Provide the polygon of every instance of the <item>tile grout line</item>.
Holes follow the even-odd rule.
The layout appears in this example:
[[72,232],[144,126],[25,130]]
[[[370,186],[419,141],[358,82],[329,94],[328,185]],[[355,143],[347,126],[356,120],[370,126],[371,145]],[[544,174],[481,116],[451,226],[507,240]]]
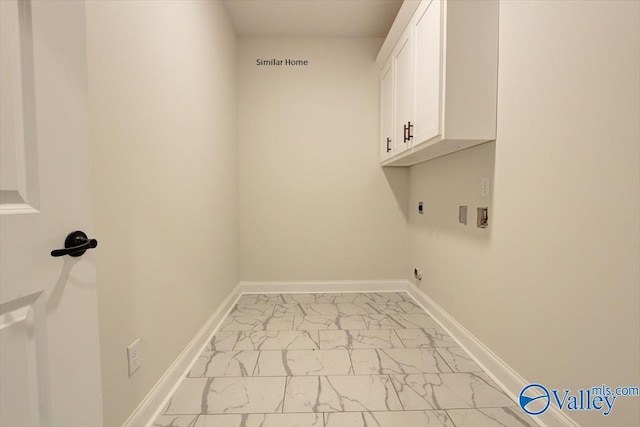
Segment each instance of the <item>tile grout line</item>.
[[444,409],[446,410],[442,410],[444,411],[446,416],[451,422],[454,427],[457,427],[456,423],[454,422],[449,413],[448,410]]
[[349,358],[350,359],[351,369],[352,374],[350,375],[356,375],[355,370],[353,363],[353,361],[351,353],[353,349],[348,349],[346,350]]
[[[459,371],[454,370],[449,364],[445,358],[440,354],[437,347],[433,347],[434,353],[440,356],[441,358],[447,366],[451,371],[453,373]],[[435,359],[435,354],[434,357]]]
[[259,365],[260,358],[262,354],[262,350],[258,351],[258,356],[256,359],[255,366],[254,364],[254,369],[253,369],[251,374],[250,377],[255,377],[255,372],[258,368],[258,363]]
[[392,388],[396,395],[401,406],[403,411],[406,411],[404,404],[400,398],[400,397],[391,377],[391,375],[387,374],[388,380],[391,384]]
[[286,396],[286,391],[290,377],[285,377],[285,384],[283,390],[282,410],[281,413],[286,413],[284,412]]
[[[410,347],[407,347],[403,340],[401,338],[397,333],[397,329],[393,329],[393,332],[398,339],[401,344],[402,344],[404,349],[408,349]],[[405,329],[407,328],[402,328]]]

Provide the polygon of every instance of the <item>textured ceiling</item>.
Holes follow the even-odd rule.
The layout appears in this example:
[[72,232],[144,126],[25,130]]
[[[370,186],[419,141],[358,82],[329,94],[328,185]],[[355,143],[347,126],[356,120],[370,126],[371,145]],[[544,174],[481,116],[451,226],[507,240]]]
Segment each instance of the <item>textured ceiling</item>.
[[403,0],[224,0],[227,11],[238,36],[279,36],[300,37],[304,36],[327,37],[386,37]]

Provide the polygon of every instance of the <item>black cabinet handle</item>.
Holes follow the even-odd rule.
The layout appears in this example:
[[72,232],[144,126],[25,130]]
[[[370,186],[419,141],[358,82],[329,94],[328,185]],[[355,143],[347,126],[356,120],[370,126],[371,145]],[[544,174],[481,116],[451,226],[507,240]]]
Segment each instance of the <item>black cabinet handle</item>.
[[407,125],[403,124],[403,143],[406,143],[408,140],[407,133],[408,135],[408,129]]
[[387,142],[386,140],[387,145],[386,149],[387,153],[391,151],[390,144],[391,140],[388,136],[387,138]]
[[413,137],[412,133],[411,132],[413,128],[413,126],[409,120],[408,123],[405,125],[403,125],[404,135],[403,133],[404,139],[404,143],[410,142]]
[[96,239],[89,239],[85,233],[81,231],[75,231],[70,233],[65,240],[65,249],[58,249],[51,251],[51,257],[58,257],[68,255],[74,257],[82,256],[87,251],[85,250],[96,248],[98,243]]

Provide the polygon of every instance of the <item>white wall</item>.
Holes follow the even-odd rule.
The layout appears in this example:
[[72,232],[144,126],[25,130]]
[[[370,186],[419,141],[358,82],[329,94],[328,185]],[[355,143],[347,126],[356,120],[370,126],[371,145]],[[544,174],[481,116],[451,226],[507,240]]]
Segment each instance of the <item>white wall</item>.
[[[428,209],[424,216],[410,215],[411,263],[426,268],[421,288],[522,376],[553,388],[576,389],[604,384],[637,386],[640,382],[639,354],[640,324],[640,221],[640,129],[639,2],[505,2],[500,5],[500,47],[498,129],[494,165],[493,145],[485,145],[413,167],[410,172],[411,206],[423,199]],[[480,178],[495,172],[490,229],[482,230],[457,225],[457,204],[479,204]],[[619,398],[608,418],[590,411],[567,413],[582,425],[638,425],[639,398]]]
[[[406,216],[407,171],[399,169],[384,172],[379,166],[379,150],[376,143],[379,133],[379,82],[374,60],[382,40],[361,38],[241,38],[239,44],[239,118],[241,261],[241,279],[246,280],[285,280],[398,279],[407,273],[408,242]],[[307,67],[257,66],[256,59],[287,58],[309,60]]]
[[[185,347],[239,280],[236,73],[236,38],[221,2],[117,2],[87,1],[87,17],[91,140],[94,159],[94,193],[98,251],[98,291],[101,335],[105,425],[121,425]],[[142,367],[132,378],[127,376],[126,347],[139,336],[142,343]]]
[[[476,302],[483,292],[483,287],[470,283],[488,274],[489,265],[486,257],[495,223],[492,197],[481,197],[481,179],[487,176],[493,184],[495,143],[491,142],[420,164],[410,168],[410,199],[411,207],[409,217],[411,266],[423,268],[424,274],[421,288],[436,300],[449,297],[451,292],[464,292],[463,298],[454,297],[456,311],[467,313],[481,312],[485,309]],[[489,228],[476,228],[477,207],[489,207]],[[467,225],[460,224],[458,220],[459,206],[467,206]],[[418,202],[424,202],[424,214],[418,214]]]

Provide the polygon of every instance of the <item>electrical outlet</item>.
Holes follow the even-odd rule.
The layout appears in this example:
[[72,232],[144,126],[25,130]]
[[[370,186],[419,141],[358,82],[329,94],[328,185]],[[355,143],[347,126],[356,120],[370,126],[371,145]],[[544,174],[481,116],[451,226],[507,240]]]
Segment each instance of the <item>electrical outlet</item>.
[[459,223],[466,225],[467,225],[467,216],[468,206],[459,206]]
[[477,210],[477,227],[480,228],[487,228],[488,226],[488,208],[486,207],[478,207]]
[[140,368],[141,364],[141,356],[140,339],[138,338],[131,344],[127,348],[128,367],[129,373],[129,378]]
[[423,272],[422,268],[418,267],[414,268],[414,276],[418,281],[422,280]]
[[481,197],[486,198],[484,197],[489,197],[491,190],[490,178],[488,177],[483,177],[481,180]]

